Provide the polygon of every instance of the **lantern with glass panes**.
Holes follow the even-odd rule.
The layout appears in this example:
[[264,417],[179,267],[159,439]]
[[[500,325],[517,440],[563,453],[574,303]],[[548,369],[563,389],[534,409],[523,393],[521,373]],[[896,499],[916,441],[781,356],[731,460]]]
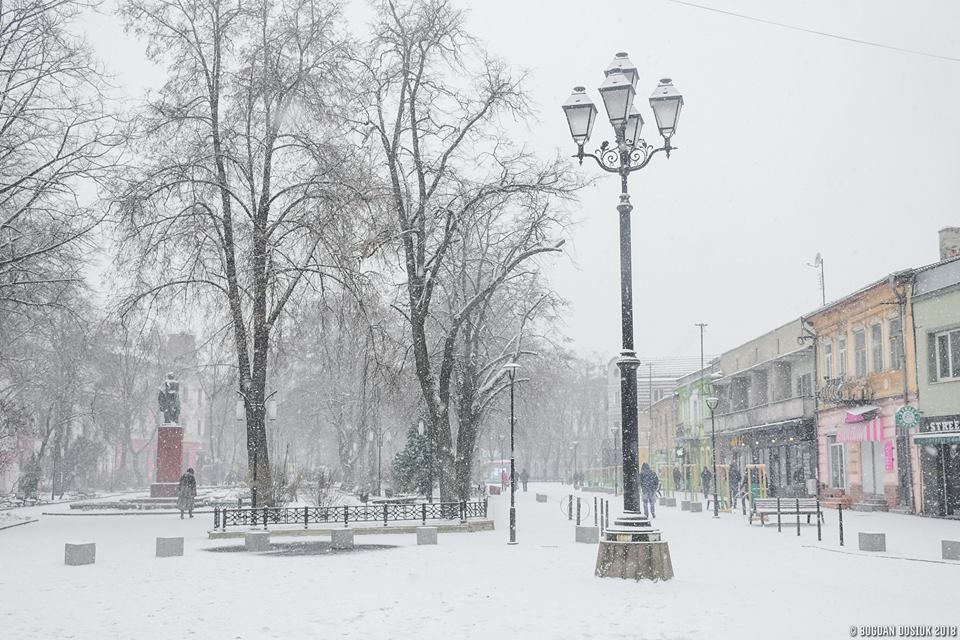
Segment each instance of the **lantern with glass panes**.
[[609,120],[614,130],[614,145],[605,140],[594,153],[585,152],[585,146],[591,137],[598,110],[582,86],[575,87],[573,92],[563,106],[572,137],[577,145],[577,157],[581,164],[585,157],[593,158],[604,171],[622,174],[624,183],[628,174],[644,167],[657,152],[664,151],[668,157],[674,148],[671,143],[684,99],[669,79],[661,79],[649,100],[663,143],[661,147],[655,148],[640,137],[644,121],[641,113],[634,105],[638,72],[626,53],[617,53],[605,72],[605,79],[599,90]]

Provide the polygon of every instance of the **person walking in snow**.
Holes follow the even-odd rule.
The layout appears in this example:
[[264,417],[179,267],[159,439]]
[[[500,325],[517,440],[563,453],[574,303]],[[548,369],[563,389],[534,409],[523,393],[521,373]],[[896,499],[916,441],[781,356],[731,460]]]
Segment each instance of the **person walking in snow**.
[[524,492],[527,492],[528,488],[529,475],[526,469],[523,469],[520,475],[520,478]]
[[674,490],[678,491],[682,490],[682,473],[679,467],[674,467],[673,474]]
[[185,511],[189,513],[189,517],[193,518],[194,501],[197,493],[196,479],[192,468],[188,468],[186,472],[181,477],[179,481],[177,505],[183,520]]
[[643,508],[645,516],[655,518],[655,513],[656,497],[660,484],[660,480],[656,472],[651,469],[648,463],[643,463],[640,474],[639,480],[642,494]]
[[701,480],[701,488],[704,495],[704,500],[708,499],[710,491],[710,486],[712,475],[708,468],[704,467],[702,471],[700,476]]
[[729,480],[730,500],[731,509],[735,506],[735,501],[738,493],[739,493],[742,477],[736,465],[735,464],[731,464],[728,476]]

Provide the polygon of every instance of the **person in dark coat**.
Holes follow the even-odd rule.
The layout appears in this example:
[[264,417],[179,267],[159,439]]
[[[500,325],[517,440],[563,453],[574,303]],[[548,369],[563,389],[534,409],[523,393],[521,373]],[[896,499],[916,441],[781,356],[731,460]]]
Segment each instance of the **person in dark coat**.
[[193,518],[194,501],[197,494],[197,489],[196,480],[193,468],[189,468],[181,477],[179,481],[177,506],[181,513],[181,519],[183,519],[185,511],[189,513],[189,517]]
[[709,497],[712,475],[708,468],[704,467],[700,475],[701,481],[701,488],[704,495],[705,501]]
[[655,514],[656,496],[660,486],[660,480],[657,474],[650,467],[648,463],[643,463],[641,470],[639,479],[642,495],[643,507],[645,516],[655,518]]
[[735,464],[731,464],[728,476],[729,480],[730,498],[730,502],[731,508],[735,506],[735,501],[736,497],[739,492],[742,479],[740,472]]
[[682,473],[680,467],[674,467],[673,472],[674,490],[680,491],[683,487],[682,478]]
[[525,492],[527,492],[528,487],[529,475],[526,469],[523,469],[520,475],[520,480],[522,484],[523,490]]

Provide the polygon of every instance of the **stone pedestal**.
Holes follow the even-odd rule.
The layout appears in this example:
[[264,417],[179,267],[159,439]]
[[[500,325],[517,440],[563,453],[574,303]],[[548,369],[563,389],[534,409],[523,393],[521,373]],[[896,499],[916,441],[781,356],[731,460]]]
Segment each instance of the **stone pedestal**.
[[684,511],[690,511],[690,505],[692,504],[691,501],[686,500],[682,500],[681,503],[681,510]]
[[674,575],[667,542],[662,540],[660,531],[651,527],[649,519],[641,514],[626,512],[615,520],[615,524],[604,531],[604,538],[599,544],[595,575],[599,577],[611,577],[636,580],[645,579],[657,581],[671,579]]
[[182,472],[181,468],[183,451],[183,428],[174,424],[166,424],[158,427],[156,466],[156,481],[151,486],[151,497],[176,497],[178,493],[179,480]]
[[257,552],[269,551],[270,545],[270,531],[248,531],[244,533],[245,549],[246,551]]
[[698,501],[694,502],[690,502],[688,510],[692,512],[703,512],[703,504]]
[[677,502],[675,497],[662,497],[660,500],[660,505],[670,507],[677,507]]
[[870,551],[885,552],[886,550],[885,539],[885,534],[881,533],[868,533],[860,532],[858,535],[859,549],[863,551]]
[[438,531],[437,527],[417,527],[417,545],[436,545],[438,542]]
[[65,543],[65,564],[73,566],[95,564],[96,547],[96,543]]
[[184,537],[156,537],[156,557],[170,557],[183,556],[184,548]]
[[946,560],[956,560],[960,561],[960,541],[942,540],[942,558]]
[[536,493],[536,501],[540,503],[546,503],[548,500],[548,496],[545,494]]
[[599,542],[599,528],[592,526],[577,526],[575,534],[575,542],[579,543],[596,544]]
[[331,547],[334,549],[352,549],[354,546],[354,532],[350,529],[333,529],[331,532]]

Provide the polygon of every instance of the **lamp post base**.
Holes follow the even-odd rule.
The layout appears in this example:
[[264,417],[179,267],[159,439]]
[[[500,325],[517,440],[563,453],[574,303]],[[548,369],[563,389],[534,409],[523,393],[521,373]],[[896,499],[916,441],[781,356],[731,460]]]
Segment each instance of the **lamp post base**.
[[615,520],[615,524],[604,531],[604,537],[599,544],[595,573],[596,577],[611,577],[623,579],[665,581],[674,577],[668,543],[661,539],[661,531],[651,527],[649,519],[641,514],[627,512]]

